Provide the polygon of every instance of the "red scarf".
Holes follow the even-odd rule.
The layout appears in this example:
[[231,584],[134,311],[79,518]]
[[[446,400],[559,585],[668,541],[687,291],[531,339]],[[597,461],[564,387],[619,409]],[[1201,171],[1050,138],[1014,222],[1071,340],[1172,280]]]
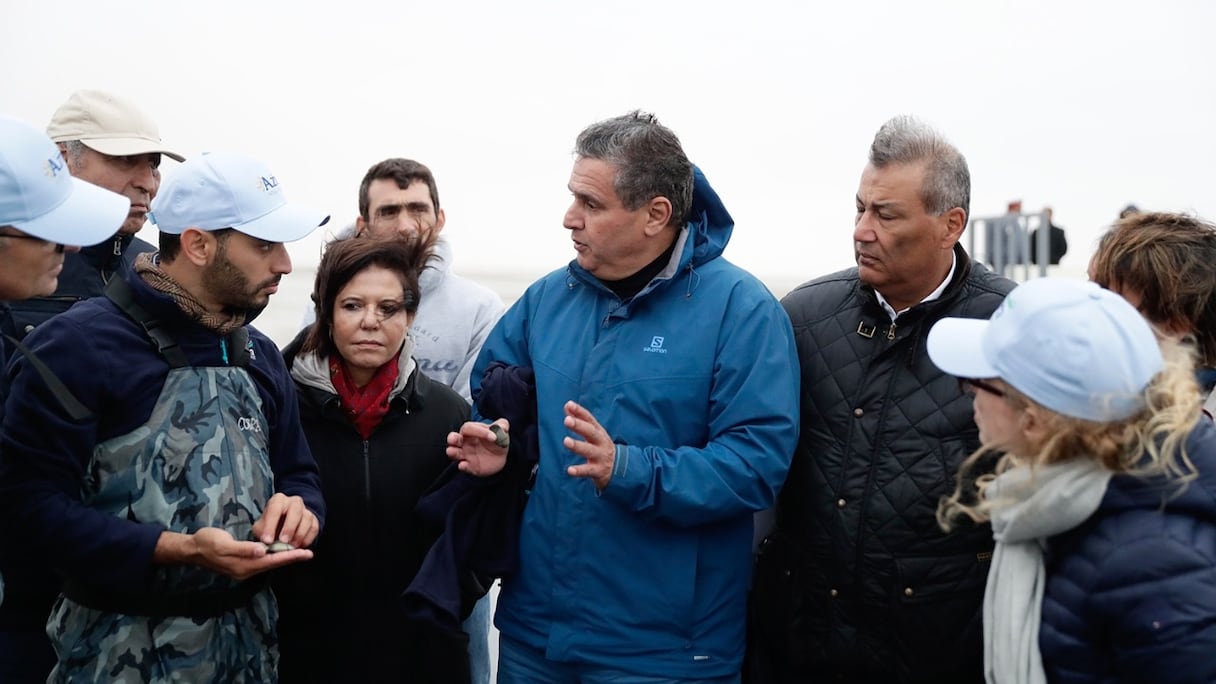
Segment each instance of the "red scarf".
[[345,365],[337,355],[332,355],[329,359],[330,377],[341,403],[341,407],[363,439],[368,440],[389,409],[390,394],[399,376],[399,353],[388,362],[378,368],[366,385],[361,388],[354,384]]

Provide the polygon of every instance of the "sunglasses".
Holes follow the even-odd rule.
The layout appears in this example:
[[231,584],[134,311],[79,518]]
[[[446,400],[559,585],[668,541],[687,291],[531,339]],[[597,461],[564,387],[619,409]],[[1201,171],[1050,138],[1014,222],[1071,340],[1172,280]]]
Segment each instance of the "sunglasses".
[[998,397],[1002,398],[1006,396],[1005,391],[987,382],[978,379],[964,378],[958,380],[960,391],[965,394],[974,394],[975,390],[982,390]]
[[[26,239],[49,243],[49,241],[44,240],[35,236],[26,234],[20,234],[0,233],[0,238]],[[65,252],[65,245],[61,243],[54,243],[56,248],[56,252],[61,253]]]

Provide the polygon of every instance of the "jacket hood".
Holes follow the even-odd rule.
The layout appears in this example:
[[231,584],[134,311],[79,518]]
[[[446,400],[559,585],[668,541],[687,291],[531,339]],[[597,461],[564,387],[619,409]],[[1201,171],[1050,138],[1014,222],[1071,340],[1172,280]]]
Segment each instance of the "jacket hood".
[[419,281],[421,292],[424,298],[430,293],[435,291],[450,272],[452,260],[452,250],[451,245],[447,239],[440,235],[437,239],[427,263],[427,268],[420,274]]
[[734,222],[717,193],[712,187],[700,168],[693,165],[693,191],[692,202],[686,223],[692,238],[692,248],[691,265],[695,267],[721,256],[733,232]]

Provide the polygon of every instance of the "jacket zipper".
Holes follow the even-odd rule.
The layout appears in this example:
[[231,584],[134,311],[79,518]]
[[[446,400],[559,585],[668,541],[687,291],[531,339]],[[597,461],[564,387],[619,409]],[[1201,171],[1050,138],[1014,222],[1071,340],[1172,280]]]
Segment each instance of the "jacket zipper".
[[371,512],[371,503],[372,499],[371,488],[370,463],[369,448],[369,441],[365,439],[363,442],[363,454],[365,501],[369,515]]
[[106,270],[106,263],[99,268],[99,273],[102,279],[103,285],[107,284],[114,274],[122,264],[121,259],[123,255],[122,246],[122,240],[121,235],[116,235],[114,239],[112,253],[116,259],[117,263],[114,269],[109,271]]

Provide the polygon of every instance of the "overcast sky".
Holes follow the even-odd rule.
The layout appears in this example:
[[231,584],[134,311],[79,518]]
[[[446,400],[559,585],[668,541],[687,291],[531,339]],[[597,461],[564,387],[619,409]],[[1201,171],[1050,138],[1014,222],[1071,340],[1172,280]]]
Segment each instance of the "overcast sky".
[[[738,223],[726,256],[761,275],[806,278],[850,265],[853,199],[869,142],[882,121],[900,112],[919,115],[956,143],[971,163],[974,217],[1001,214],[1009,199],[1022,198],[1026,211],[1052,205],[1073,246],[1064,264],[1084,264],[1094,239],[1128,201],[1152,209],[1192,211],[1216,219],[1216,39],[1216,3],[1201,0],[1138,2],[985,1],[729,2],[718,0],[447,2],[169,2],[0,0],[0,110],[41,126],[75,88],[104,88],[134,99],[159,122],[164,139],[186,155],[215,148],[243,152],[267,162],[291,198],[327,209],[339,225],[355,217],[358,182],[369,164],[389,156],[415,157],[435,170],[459,271],[500,270],[534,276],[560,266],[574,256],[562,222],[574,138],[584,125],[637,107],[652,111],[681,136],[686,151],[716,186]],[[292,247],[296,259],[315,263],[322,233]]]

